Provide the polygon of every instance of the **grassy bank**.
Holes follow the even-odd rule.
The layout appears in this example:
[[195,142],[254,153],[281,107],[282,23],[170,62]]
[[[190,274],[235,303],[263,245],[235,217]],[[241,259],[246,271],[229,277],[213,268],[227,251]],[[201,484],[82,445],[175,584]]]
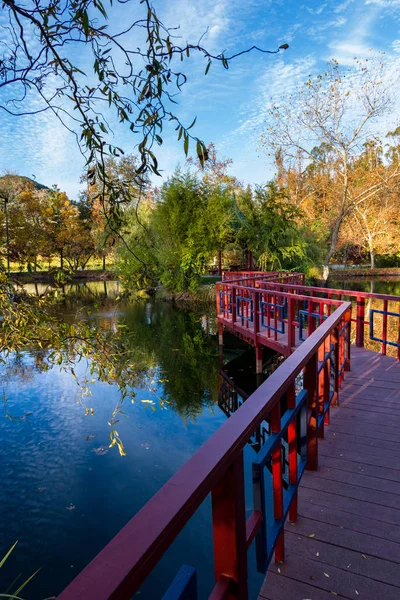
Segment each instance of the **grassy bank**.
[[400,277],[400,268],[396,267],[391,267],[387,268],[357,268],[335,269],[331,269],[329,276],[337,280],[344,279],[366,277],[364,278],[377,277],[390,277],[395,276]]

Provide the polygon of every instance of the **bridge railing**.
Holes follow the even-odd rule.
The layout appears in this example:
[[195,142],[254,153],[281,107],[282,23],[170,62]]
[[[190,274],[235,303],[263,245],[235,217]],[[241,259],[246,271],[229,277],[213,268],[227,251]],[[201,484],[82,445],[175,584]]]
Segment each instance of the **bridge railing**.
[[[344,301],[249,398],[150,500],[59,596],[57,600],[128,600],[133,596],[182,529],[210,493],[212,506],[210,523],[213,533],[215,585],[209,597],[213,600],[231,599],[248,600],[247,550],[255,538],[258,570],[265,572],[273,553],[278,561],[284,561],[284,525],[287,515],[294,522],[297,517],[297,491],[304,468],[316,469],[318,465],[318,444],[324,433],[324,425],[329,422],[329,405],[338,402],[340,375],[345,363],[344,345],[340,343],[343,333],[350,325],[350,303]],[[267,421],[271,432],[252,463],[253,493],[253,511],[246,520],[245,504],[243,451],[250,437]],[[165,596],[168,600],[197,599],[195,569],[184,565]],[[265,490],[272,489],[272,498]]]
[[[216,284],[217,310],[218,317],[224,319],[223,323],[230,326],[234,330],[244,333],[257,345],[260,334],[273,341],[278,342],[287,349],[289,354],[326,319],[342,304],[342,300],[316,297],[311,300],[309,295],[303,295],[289,291],[283,291],[290,285],[286,283],[279,285],[257,280],[252,282],[252,287],[234,282],[227,283],[223,282]],[[346,350],[349,354],[350,336],[346,335]]]
[[230,282],[239,283],[243,285],[249,285],[256,280],[293,283],[296,284],[303,285],[305,280],[305,274],[301,273],[284,271],[266,272],[245,271],[235,272],[224,271],[222,274],[222,282]]
[[261,278],[253,283],[254,285],[263,289],[302,295],[324,297],[328,299],[350,299],[353,305],[352,320],[355,324],[355,342],[358,347],[364,347],[366,336],[373,342],[380,344],[381,354],[387,354],[388,346],[396,349],[397,357],[400,361],[400,297],[396,296],[341,289],[314,287],[301,285],[290,282],[270,282]]

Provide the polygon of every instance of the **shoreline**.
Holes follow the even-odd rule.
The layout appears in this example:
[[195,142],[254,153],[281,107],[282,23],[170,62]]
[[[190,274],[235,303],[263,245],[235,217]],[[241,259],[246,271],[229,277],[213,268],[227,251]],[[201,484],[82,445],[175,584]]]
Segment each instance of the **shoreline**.
[[390,277],[400,277],[400,267],[393,267],[391,268],[376,268],[372,269],[368,268],[364,268],[330,269],[329,278],[337,280],[345,279],[358,278],[383,277],[381,278]]
[[[88,270],[74,273],[73,275],[69,275],[69,282],[88,281],[86,280],[95,281],[113,280],[118,278],[114,271],[106,270]],[[23,283],[50,283],[54,281],[54,272],[44,272],[28,273],[10,272],[10,278]]]

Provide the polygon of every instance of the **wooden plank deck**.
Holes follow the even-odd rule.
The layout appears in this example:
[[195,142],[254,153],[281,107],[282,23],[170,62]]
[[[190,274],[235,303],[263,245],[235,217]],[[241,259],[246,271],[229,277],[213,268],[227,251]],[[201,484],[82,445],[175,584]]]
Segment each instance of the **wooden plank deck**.
[[345,381],[340,393],[340,408],[331,408],[331,425],[325,428],[325,440],[319,440],[319,471],[305,471],[299,491],[299,516],[297,524],[286,524],[286,563],[278,565],[272,562],[258,600],[330,600],[334,597],[352,600],[400,600],[400,361],[352,345],[351,372],[346,373]]

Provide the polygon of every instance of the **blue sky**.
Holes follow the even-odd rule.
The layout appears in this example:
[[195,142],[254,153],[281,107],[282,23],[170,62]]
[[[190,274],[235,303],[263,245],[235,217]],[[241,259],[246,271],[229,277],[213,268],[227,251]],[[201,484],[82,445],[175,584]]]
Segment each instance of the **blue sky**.
[[[202,42],[213,52],[235,52],[255,44],[267,49],[274,49],[286,41],[291,47],[278,55],[249,54],[236,59],[229,71],[214,63],[208,75],[204,77],[205,62],[197,56],[183,64],[189,80],[179,100],[178,115],[188,124],[197,116],[195,133],[205,141],[215,143],[220,156],[233,158],[232,174],[249,184],[264,182],[273,176],[273,168],[259,142],[261,130],[271,100],[290,94],[312,74],[322,72],[328,60],[335,57],[342,66],[351,66],[354,57],[365,58],[371,50],[384,51],[392,74],[400,73],[400,0],[328,0],[324,2],[285,0],[168,0],[154,4],[166,25],[180,25],[182,38],[195,42],[209,28]],[[9,170],[32,177],[47,185],[56,184],[74,199],[79,191],[79,179],[84,163],[73,136],[61,127],[52,115],[46,113],[36,117],[10,117],[0,112],[0,171]],[[183,151],[172,129],[165,132],[164,144],[158,151],[159,164],[165,176],[170,175],[178,162],[184,163]],[[110,10],[110,25],[116,28],[127,20],[123,11],[129,10],[131,19],[136,5],[134,1],[129,5]],[[116,127],[116,142],[127,152],[135,152],[135,136]],[[400,114],[395,107],[382,127],[398,125]],[[80,58],[87,71],[86,57]],[[30,98],[31,105],[35,105],[36,99]]]

